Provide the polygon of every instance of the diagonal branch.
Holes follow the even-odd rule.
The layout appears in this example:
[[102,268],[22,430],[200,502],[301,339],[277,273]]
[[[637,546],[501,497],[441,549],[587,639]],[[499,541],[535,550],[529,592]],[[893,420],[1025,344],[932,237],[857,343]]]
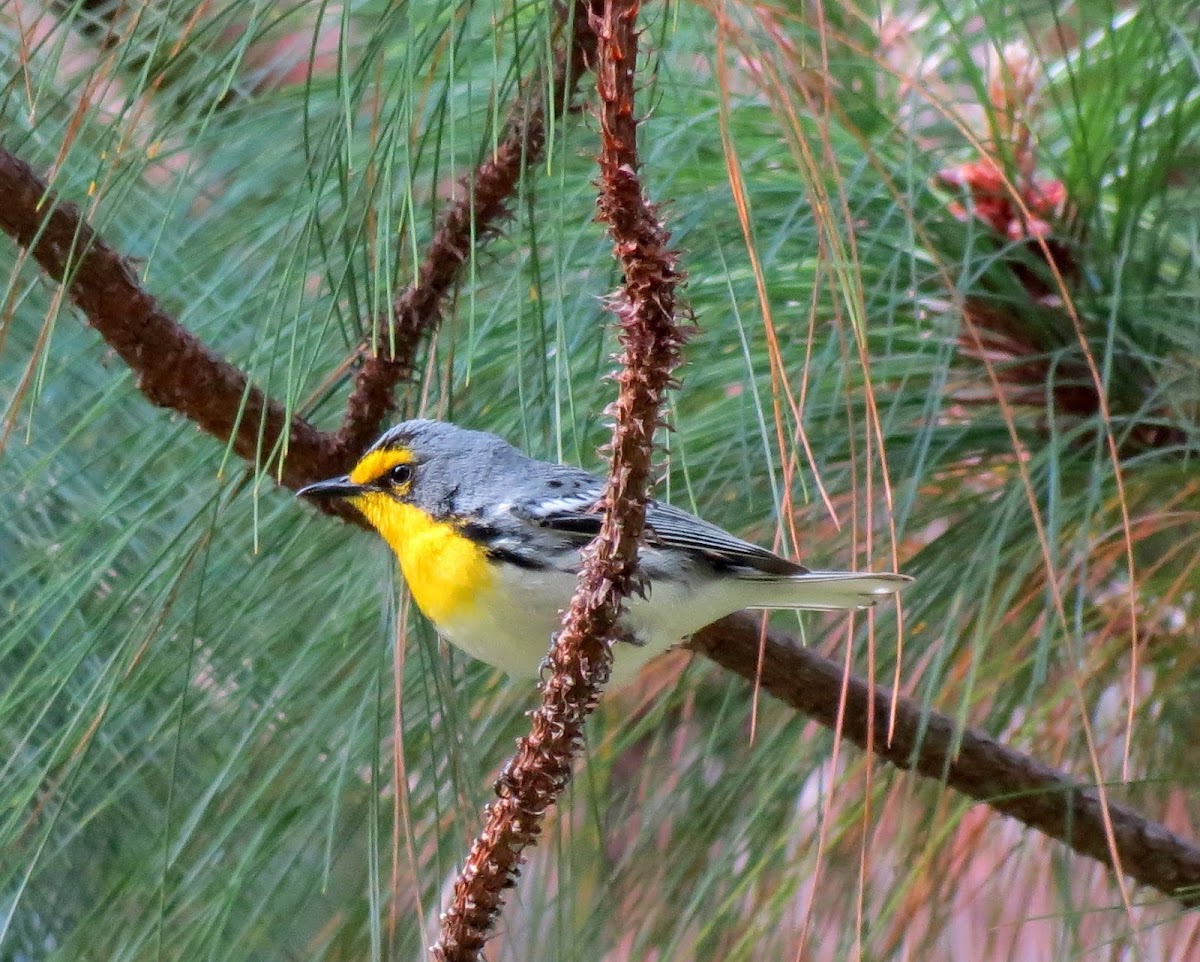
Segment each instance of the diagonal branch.
[[621,351],[610,470],[599,506],[604,513],[600,533],[585,550],[577,588],[549,657],[552,673],[542,687],[542,702],[532,717],[530,733],[522,738],[495,785],[498,799],[486,808],[484,828],[474,842],[454,888],[434,956],[443,962],[477,961],[502,909],[504,889],[515,885],[525,850],[537,840],[546,812],[564,791],[582,741],[583,725],[609,675],[623,599],[637,589],[636,557],[643,530],[655,430],[686,332],[676,322],[677,257],[668,248],[669,235],[642,191],[637,171],[633,75],[636,61],[638,0],[605,0],[602,15],[592,22],[598,38],[597,79],[601,133],[599,212],[614,241],[614,252],[624,268],[625,284],[611,305],[618,320]]
[[287,434],[281,481],[291,488],[326,477],[334,457],[333,437],[317,430],[301,418],[289,418],[283,406],[267,398],[240,370],[215,353],[168,314],[155,299],[141,287],[131,264],[94,234],[74,205],[59,200],[29,166],[0,146],[0,228],[31,253],[48,277],[67,285],[71,300],[135,375],[138,389],[153,404],[179,412],[210,434],[230,444],[237,455],[253,464],[277,465],[280,436]]
[[[360,344],[357,353],[359,365],[337,441],[342,451],[353,458],[380,432],[384,420],[395,407],[394,389],[403,381],[410,379],[421,342],[440,325],[442,304],[459,277],[461,267],[512,213],[509,205],[523,172],[535,166],[542,158],[546,142],[547,80],[540,72],[527,81],[509,111],[499,144],[461,186],[461,197],[446,208],[413,283],[394,302],[390,326],[379,333],[377,342]],[[570,0],[572,8],[557,7],[559,32],[571,32],[566,49],[558,52],[550,88],[555,98],[549,109],[555,118],[561,117],[571,106],[578,82],[595,56],[595,41],[588,25],[588,0]]]
[[[839,732],[861,747],[899,767],[936,779],[1107,866],[1113,867],[1104,815],[1107,810],[1121,867],[1129,876],[1191,908],[1200,907],[1200,847],[1122,805],[1102,801],[1097,791],[973,729],[964,729],[950,717],[903,696],[896,701],[893,722],[892,692],[845,673],[843,667],[777,632],[768,632],[759,671],[759,621],[746,615],[734,615],[704,629],[693,638],[688,647],[752,682],[759,676],[764,689],[829,729]],[[878,735],[892,730],[890,743]]]

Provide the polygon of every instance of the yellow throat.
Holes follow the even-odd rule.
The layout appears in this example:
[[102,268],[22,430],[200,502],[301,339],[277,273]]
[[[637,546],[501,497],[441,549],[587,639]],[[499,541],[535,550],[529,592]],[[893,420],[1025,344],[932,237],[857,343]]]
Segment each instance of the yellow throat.
[[415,506],[399,502],[385,494],[372,492],[355,497],[353,503],[388,543],[398,558],[404,578],[418,606],[435,625],[446,626],[471,615],[486,598],[493,586],[494,578],[485,551],[461,533],[454,524],[435,520]]

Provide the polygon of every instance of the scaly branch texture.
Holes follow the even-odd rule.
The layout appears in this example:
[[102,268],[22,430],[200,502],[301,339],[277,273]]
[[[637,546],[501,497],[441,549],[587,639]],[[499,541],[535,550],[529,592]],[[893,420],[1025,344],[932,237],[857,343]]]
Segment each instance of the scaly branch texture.
[[667,247],[668,235],[652,205],[644,198],[637,174],[636,131],[633,79],[637,45],[637,0],[605,0],[602,15],[592,21],[598,38],[597,83],[601,132],[599,212],[614,240],[614,252],[624,268],[625,283],[610,305],[618,318],[621,352],[609,475],[600,503],[603,519],[600,533],[585,551],[577,589],[548,660],[552,673],[542,687],[542,703],[533,714],[531,728],[496,782],[497,800],[486,807],[484,828],[473,844],[442,920],[442,933],[433,955],[444,962],[468,962],[479,959],[503,904],[503,891],[515,884],[525,849],[538,838],[546,811],[561,795],[582,742],[583,725],[609,675],[623,599],[637,589],[636,561],[650,483],[654,433],[659,423],[660,406],[680,356],[685,331],[675,323],[676,257]]
[[[894,733],[888,743],[893,697],[890,691],[853,676],[847,679],[842,666],[776,632],[768,632],[761,664],[761,683],[765,691],[836,732],[844,687],[846,699],[840,733],[865,750],[873,733],[872,754],[897,766],[938,780],[1108,866],[1112,863],[1100,797],[1095,791],[973,729],[961,729],[953,719],[904,696],[896,700]],[[1200,848],[1124,806],[1109,802],[1107,812],[1122,870],[1136,880],[1190,907],[1200,907]],[[745,642],[759,636],[759,620],[746,615],[734,615],[704,629],[693,638],[688,647],[752,681],[759,665],[759,651]]]
[[131,264],[96,236],[74,205],[60,201],[25,163],[0,147],[0,228],[28,250],[49,277],[68,284],[68,293],[85,317],[135,374],[139,390],[153,404],[182,413],[207,432],[229,443],[238,456],[256,465],[275,450],[283,432],[288,432],[286,457],[282,467],[282,482],[292,488],[326,477],[334,451],[332,439],[299,418],[288,419],[286,411],[249,382],[245,374],[210,349],[172,318],[140,285]]
[[[446,208],[413,283],[401,293],[393,306],[390,327],[379,332],[377,343],[365,343],[358,348],[359,366],[338,437],[339,449],[348,460],[358,455],[380,433],[384,420],[395,407],[395,387],[411,377],[420,343],[440,324],[442,303],[458,279],[461,267],[511,214],[509,203],[518,186],[522,172],[535,166],[543,156],[546,141],[547,87],[545,76],[536,73],[511,106],[500,142],[460,186],[460,197]],[[595,57],[594,35],[589,26],[589,8],[586,0],[575,0],[569,16],[570,42],[557,56],[551,87],[554,95],[553,116],[560,117],[572,104],[577,83]],[[565,31],[569,23],[566,7],[558,7],[558,26]]]

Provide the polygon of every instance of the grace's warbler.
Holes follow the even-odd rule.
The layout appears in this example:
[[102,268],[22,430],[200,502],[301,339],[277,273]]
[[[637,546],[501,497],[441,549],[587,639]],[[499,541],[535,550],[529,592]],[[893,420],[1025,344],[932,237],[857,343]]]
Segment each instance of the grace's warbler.
[[[516,676],[535,675],[574,591],[582,547],[596,535],[602,518],[595,508],[603,482],[581,469],[531,459],[497,436],[431,420],[410,420],[389,430],[366,453],[348,475],[306,486],[299,495],[346,501],[359,511],[392,547],[415,602],[445,638],[472,655]],[[646,528],[638,562],[646,591],[627,600],[622,629],[636,643],[616,645],[612,683],[628,681],[647,661],[717,619],[741,609],[854,609],[867,607],[901,589],[910,579],[900,574],[811,571],[672,506],[651,499],[646,506]]]

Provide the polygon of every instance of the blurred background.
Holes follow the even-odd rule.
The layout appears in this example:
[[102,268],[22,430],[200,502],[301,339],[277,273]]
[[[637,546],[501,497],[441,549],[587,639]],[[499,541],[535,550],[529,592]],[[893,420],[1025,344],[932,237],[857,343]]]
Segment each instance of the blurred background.
[[[1084,781],[1192,838],[1200,815],[1200,631],[1200,18],[1190,0],[1129,4],[971,0],[877,5],[702,2],[647,6],[639,72],[645,181],[674,234],[697,323],[664,434],[659,496],[816,567],[898,568],[919,578],[897,615],[777,617],[807,643]],[[7,237],[0,257],[0,960],[340,960],[421,958],[451,880],[537,692],[441,645],[403,595],[382,542],[318,514],[184,420],[149,406],[120,361]],[[10,1],[0,6],[0,140],[72,200],[180,322],[318,428],[336,428],[349,387],[347,361],[413,276],[441,208],[497,140],[509,104],[557,42],[548,3]],[[488,953],[493,960],[1189,959],[1200,953],[1200,924],[1154,892],[1122,891],[1108,871],[936,784],[881,765],[711,664],[678,652],[653,663],[633,687],[607,696],[589,729],[586,763],[550,823]],[[603,299],[621,280],[594,214],[596,123],[587,108],[551,126],[545,159],[525,176],[504,233],[475,252],[402,408],[498,432],[534,455],[597,468],[614,346]]]

